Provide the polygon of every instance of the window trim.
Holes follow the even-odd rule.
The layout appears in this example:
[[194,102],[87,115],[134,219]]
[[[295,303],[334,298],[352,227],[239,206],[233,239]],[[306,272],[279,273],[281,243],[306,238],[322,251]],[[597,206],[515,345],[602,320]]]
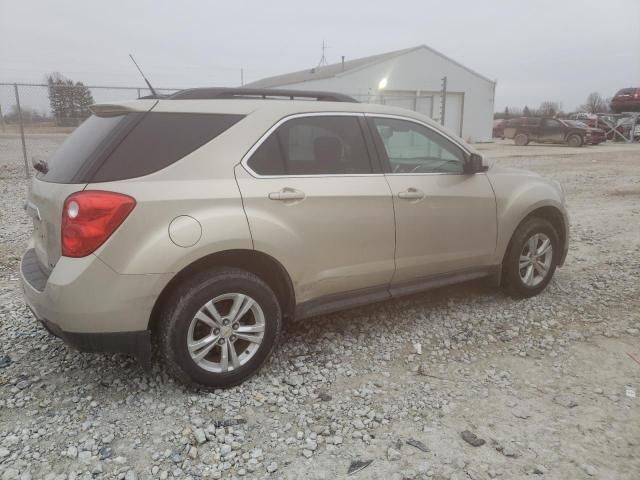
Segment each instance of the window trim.
[[[445,132],[417,119],[412,118],[399,115],[389,114],[366,113],[364,114],[368,121],[371,133],[374,137],[377,149],[379,151],[382,145],[383,152],[378,151],[378,156],[381,157],[381,161],[383,168],[384,175],[405,176],[413,176],[418,175],[422,176],[429,175],[468,175],[468,173],[438,172],[418,172],[400,173],[391,171],[389,160],[383,144],[379,145],[382,141],[377,130],[373,130],[373,120],[376,118],[386,118],[407,121],[427,128],[436,134],[443,137],[461,149],[466,160],[470,156],[472,152],[456,139]],[[486,172],[477,172],[474,174],[486,174]]]
[[[384,171],[378,159],[371,150],[366,132],[363,128],[361,123],[358,119],[358,125],[361,131],[363,141],[365,145],[368,156],[368,160],[373,171],[372,173],[350,174],[321,174],[317,175],[311,174],[285,175],[262,175],[256,172],[250,167],[248,163],[253,155],[268,138],[282,125],[288,121],[299,118],[312,117],[322,117],[345,116],[355,117],[357,119],[364,118],[365,114],[361,112],[341,112],[324,111],[320,112],[310,112],[294,114],[286,116],[280,119],[265,132],[247,152],[239,163],[252,177],[261,179],[294,178],[314,178],[337,177],[379,177],[384,175]],[[377,168],[381,171],[376,172]]]

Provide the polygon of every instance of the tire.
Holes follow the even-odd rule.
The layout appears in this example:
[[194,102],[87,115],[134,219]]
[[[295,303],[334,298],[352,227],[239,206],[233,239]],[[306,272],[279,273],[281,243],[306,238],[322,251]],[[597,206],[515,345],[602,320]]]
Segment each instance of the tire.
[[567,139],[567,145],[574,148],[580,147],[582,146],[584,142],[583,137],[577,134],[571,134]]
[[529,136],[523,133],[519,133],[514,137],[514,141],[517,146],[524,146],[528,145],[529,141]]
[[[234,268],[217,268],[197,273],[174,289],[165,303],[167,307],[162,311],[158,331],[158,341],[161,354],[170,374],[179,381],[189,386],[200,386],[208,388],[226,388],[243,382],[255,374],[272,352],[279,339],[282,329],[282,315],[280,306],[272,289],[263,281],[252,273]],[[205,347],[190,353],[189,342],[212,338],[217,340],[204,343]],[[228,368],[224,370],[223,344],[226,348]],[[233,318],[232,311],[237,304],[239,309],[237,318]],[[205,312],[212,312],[210,304],[214,305],[218,320],[214,320],[215,315]],[[250,329],[257,330],[262,329],[261,333],[248,333]],[[241,336],[254,338],[254,342],[245,340]],[[202,359],[196,359],[193,355],[204,354]],[[251,308],[242,315],[244,307]],[[231,349],[237,353],[234,360]],[[222,326],[223,321],[230,324]]]
[[[502,286],[509,295],[515,298],[527,298],[537,295],[547,286],[554,274],[561,252],[561,248],[558,234],[552,224],[543,218],[531,217],[520,224],[513,235],[503,261],[502,268]],[[521,269],[521,262],[526,263],[524,259],[530,251],[529,241],[537,236],[536,251],[540,251],[544,245],[545,239],[549,241],[551,247],[550,258],[540,256],[537,269],[532,263]],[[529,283],[526,280],[529,267],[531,267],[532,276]],[[540,274],[541,270],[545,270],[545,275]]]

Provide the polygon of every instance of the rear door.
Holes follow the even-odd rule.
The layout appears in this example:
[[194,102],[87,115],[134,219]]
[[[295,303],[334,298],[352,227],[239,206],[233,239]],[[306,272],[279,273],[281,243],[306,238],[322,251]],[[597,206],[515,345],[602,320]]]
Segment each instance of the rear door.
[[361,114],[314,113],[291,116],[279,122],[256,144],[235,169],[255,248],[279,260],[292,277],[298,303],[338,293],[388,286],[394,271],[395,231],[393,205],[390,189],[378,167],[372,163],[366,143]]

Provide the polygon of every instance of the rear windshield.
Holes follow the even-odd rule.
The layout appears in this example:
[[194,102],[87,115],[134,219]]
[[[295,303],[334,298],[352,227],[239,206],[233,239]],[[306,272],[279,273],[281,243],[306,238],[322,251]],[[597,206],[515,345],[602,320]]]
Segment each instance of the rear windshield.
[[622,89],[616,93],[616,96],[627,95],[632,95],[635,93],[636,89],[634,88],[625,88],[627,89]]
[[38,176],[41,180],[58,183],[77,183],[106,182],[134,178],[152,173],[168,166],[215,138],[243,118],[243,115],[175,113],[150,112],[150,113],[133,113],[111,117],[101,117],[91,116],[70,136],[48,161],[49,172]]

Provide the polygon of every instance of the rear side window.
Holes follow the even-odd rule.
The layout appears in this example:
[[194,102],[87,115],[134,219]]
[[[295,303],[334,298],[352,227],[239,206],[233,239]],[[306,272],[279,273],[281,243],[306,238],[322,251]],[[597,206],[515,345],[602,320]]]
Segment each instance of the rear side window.
[[357,116],[309,116],[290,120],[284,123],[264,141],[251,157],[248,164],[251,169],[261,175],[298,175],[363,174],[373,172],[362,132]]
[[105,182],[138,177],[152,173],[168,166],[215,138],[243,118],[243,115],[175,113],[151,113],[146,115],[124,139],[97,170],[91,182]]
[[73,132],[48,161],[49,171],[45,174],[39,174],[38,178],[45,181],[57,183],[76,183],[107,182],[134,178],[152,173],[168,166],[215,138],[243,118],[243,115],[175,113],[132,113],[110,117],[102,117],[92,116]]
[[56,183],[87,183],[85,176],[91,165],[104,159],[104,154],[108,147],[115,139],[128,131],[144,114],[138,113],[109,117],[104,117],[91,116],[76,129],[53,154],[47,161],[49,171],[45,174],[39,173],[36,178],[44,181]]

